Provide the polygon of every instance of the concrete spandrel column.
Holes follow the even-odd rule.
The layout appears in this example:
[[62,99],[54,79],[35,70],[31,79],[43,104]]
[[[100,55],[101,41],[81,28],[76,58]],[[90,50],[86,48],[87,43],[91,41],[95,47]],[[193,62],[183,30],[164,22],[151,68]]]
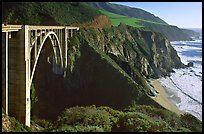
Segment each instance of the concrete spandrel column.
[[64,77],[66,77],[66,71],[68,62],[67,64],[68,60],[67,59],[68,57],[67,58],[68,53],[67,55],[68,51],[67,53],[68,49],[68,41],[67,43],[68,37],[68,33],[69,35],[67,27],[65,27],[65,36],[64,34],[65,38],[65,58],[64,62],[65,60],[64,67]]

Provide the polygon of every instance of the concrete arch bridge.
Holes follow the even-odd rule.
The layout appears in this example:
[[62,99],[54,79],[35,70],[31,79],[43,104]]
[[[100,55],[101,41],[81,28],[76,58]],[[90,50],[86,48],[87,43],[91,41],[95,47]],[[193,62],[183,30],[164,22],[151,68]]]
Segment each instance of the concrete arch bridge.
[[48,57],[48,62],[52,63],[52,70],[55,74],[62,75],[66,75],[67,63],[68,54],[67,56],[69,38],[73,36],[73,32],[80,30],[78,27],[64,26],[42,26],[20,25],[8,25],[2,24],[2,106],[5,110],[8,115],[16,117],[16,119],[28,126],[30,126],[30,89],[31,85],[35,72],[36,68],[42,49],[45,44],[46,40],[50,40],[52,47],[53,52],[53,56]]

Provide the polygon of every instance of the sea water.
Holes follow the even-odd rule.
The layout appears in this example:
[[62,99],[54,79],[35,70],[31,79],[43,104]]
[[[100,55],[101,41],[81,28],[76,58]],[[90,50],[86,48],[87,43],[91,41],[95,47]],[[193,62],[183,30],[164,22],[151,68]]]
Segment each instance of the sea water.
[[171,44],[175,49],[177,51],[178,55],[183,63],[186,65],[190,62],[193,62],[193,67],[189,67],[184,69],[174,69],[175,73],[172,73],[170,77],[163,77],[159,79],[160,83],[164,86],[166,87],[167,92],[169,92],[174,93],[168,98],[182,111],[187,112],[193,115],[202,121],[202,37],[199,37],[199,39],[194,39],[194,41],[177,41],[171,42]]

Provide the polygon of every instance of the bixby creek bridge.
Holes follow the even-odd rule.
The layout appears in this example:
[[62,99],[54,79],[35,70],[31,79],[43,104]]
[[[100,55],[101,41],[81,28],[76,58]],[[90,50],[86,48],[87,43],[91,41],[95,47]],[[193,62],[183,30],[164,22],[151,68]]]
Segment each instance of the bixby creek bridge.
[[13,116],[22,123],[30,127],[31,106],[30,93],[31,85],[34,76],[36,72],[36,68],[42,50],[43,46],[47,45],[51,45],[53,54],[48,57],[47,60],[52,65],[52,69],[53,73],[60,75],[66,75],[66,71],[68,62],[68,47],[69,39],[74,34],[72,33],[79,30],[79,27],[63,26],[43,26],[21,25],[8,25],[2,24],[2,106],[7,114],[10,116]]

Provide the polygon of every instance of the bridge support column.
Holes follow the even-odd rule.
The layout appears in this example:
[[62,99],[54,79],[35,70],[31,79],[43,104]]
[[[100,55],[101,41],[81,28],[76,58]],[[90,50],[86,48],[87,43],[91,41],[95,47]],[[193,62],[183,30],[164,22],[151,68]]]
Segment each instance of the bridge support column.
[[15,102],[14,117],[22,123],[30,127],[30,85],[30,37],[28,29],[28,26],[25,25],[18,33],[17,38],[16,51],[16,68],[15,66],[16,72],[16,77],[15,84],[16,82],[16,87],[13,87],[13,90],[15,90],[15,96],[13,101]]
[[65,60],[64,65],[64,77],[66,77],[67,63],[67,54],[68,48],[68,44],[67,39],[68,41],[67,37],[68,39],[68,31],[66,26],[65,29],[65,56],[64,60],[65,58],[64,62]]
[[25,32],[25,54],[26,70],[26,83],[25,98],[26,98],[25,103],[25,125],[30,127],[30,110],[31,112],[30,107],[30,89],[31,85],[30,78],[31,77],[30,72],[30,65],[31,61],[30,46],[31,45],[30,38],[30,32],[28,31],[28,27],[30,26],[25,25],[25,30],[24,28]]
[[5,58],[6,62],[6,77],[5,90],[5,100],[6,98],[5,105],[5,111],[8,116],[8,81],[9,83],[8,78],[8,68],[9,70],[8,65],[8,32],[6,32],[6,50],[5,55],[6,53],[6,60]]

